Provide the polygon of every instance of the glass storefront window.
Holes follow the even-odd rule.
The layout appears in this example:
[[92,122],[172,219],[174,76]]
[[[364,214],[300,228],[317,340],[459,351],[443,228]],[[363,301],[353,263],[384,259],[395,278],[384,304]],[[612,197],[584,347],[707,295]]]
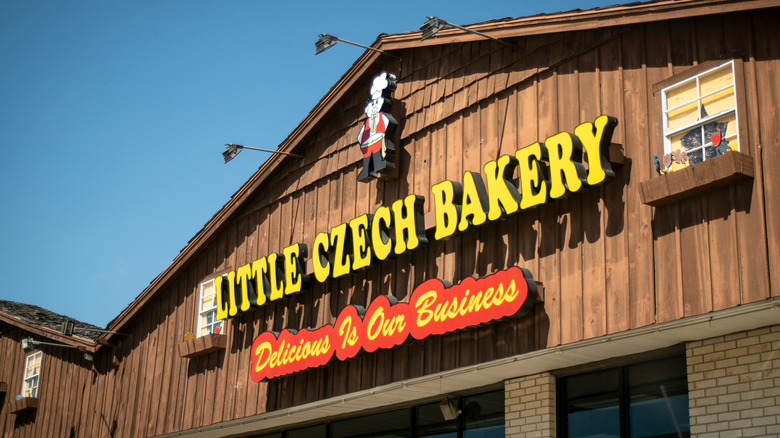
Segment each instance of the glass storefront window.
[[421,406],[416,409],[417,424],[415,437],[442,438],[457,438],[458,424],[457,420],[445,420],[438,402]]
[[505,421],[504,417],[505,409],[504,393],[500,391],[465,397],[462,399],[464,424],[463,438],[500,438],[504,436],[505,426]]
[[327,432],[326,425],[322,424],[320,425],[312,426],[299,429],[292,430],[285,433],[285,438],[323,438],[327,437]]
[[504,415],[504,389],[452,399],[460,412],[457,418],[446,420],[439,401],[423,405],[355,417],[307,427],[257,436],[252,438],[420,438],[497,438],[505,436]]
[[566,380],[566,418],[569,432],[568,436],[573,438],[586,437],[600,437],[607,438],[620,436],[619,397],[619,374],[617,369],[604,371],[571,377]]
[[334,422],[331,426],[331,438],[366,438],[370,437],[383,438],[405,438],[409,437],[410,412],[409,408],[382,413]]
[[612,437],[653,438],[662,437],[690,437],[686,367],[684,357],[678,356],[647,362],[577,375],[559,379],[559,402],[562,436],[579,438],[594,437],[605,438]]
[[685,363],[683,358],[671,358],[644,364],[636,365],[628,368],[629,392],[630,396],[629,413],[631,437],[640,438],[689,436],[688,413],[688,393]]

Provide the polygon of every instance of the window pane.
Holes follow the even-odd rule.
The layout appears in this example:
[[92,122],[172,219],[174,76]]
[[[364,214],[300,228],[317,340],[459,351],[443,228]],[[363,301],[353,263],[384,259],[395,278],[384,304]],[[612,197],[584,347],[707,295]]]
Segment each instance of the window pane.
[[336,422],[332,424],[331,435],[332,438],[347,438],[370,437],[393,438],[409,437],[411,421],[410,415],[411,409],[402,409],[400,410],[382,413],[351,419]]
[[702,115],[708,116],[712,116],[735,108],[734,90],[733,86],[709,96],[702,98],[701,104],[702,106]]
[[[698,126],[691,129],[690,131],[682,133],[674,138],[678,138],[688,158],[688,164],[694,164],[703,161],[704,157],[702,134],[702,126]],[[674,161],[674,155],[677,149],[672,149],[673,159]],[[678,165],[682,165],[682,163],[674,162]],[[672,169],[676,169],[674,165]]]
[[568,437],[598,437],[603,438],[620,436],[619,391],[619,373],[617,369],[613,369],[599,372],[570,377],[566,379],[566,404]]
[[208,326],[208,320],[207,315],[201,315],[201,321],[200,325],[201,329],[200,330],[200,336],[202,336],[209,333],[207,332]]
[[[733,112],[720,118],[713,122],[704,125],[705,131],[705,137],[707,142],[712,144],[713,148],[719,145],[718,141],[723,142],[733,151],[739,151],[739,145],[737,135],[737,128],[736,113]],[[721,138],[717,138],[719,134]]]
[[204,295],[213,294],[215,293],[214,281],[210,279],[210,281],[203,283],[202,287],[203,293]]
[[445,421],[439,403],[437,402],[416,408],[417,416],[417,437],[454,438],[457,436],[457,420],[453,420]]
[[202,310],[208,310],[213,308],[216,307],[216,295],[212,294],[213,295],[208,295],[203,297],[202,300]]
[[668,130],[673,131],[698,121],[699,119],[699,111],[697,101],[690,104],[669,112],[668,115]]
[[504,436],[504,395],[502,390],[470,397],[463,398],[463,415],[465,419],[465,430],[463,436],[465,438],[499,438]]
[[686,103],[695,103],[698,97],[696,89],[696,80],[689,80],[688,82],[681,84],[666,92],[667,100],[667,109],[672,109]]
[[631,437],[641,438],[650,437],[669,437],[690,436],[690,431],[688,411],[688,393],[685,360],[682,356],[631,366],[628,370],[630,402],[630,423]]
[[26,397],[36,397],[37,393],[38,381],[38,375],[30,378],[24,381],[23,396]]
[[322,425],[318,425],[290,431],[286,433],[287,438],[326,438],[326,427],[323,423]]
[[726,87],[733,84],[732,65],[733,64],[729,63],[708,74],[701,76],[699,80],[701,91],[700,95],[703,96]]

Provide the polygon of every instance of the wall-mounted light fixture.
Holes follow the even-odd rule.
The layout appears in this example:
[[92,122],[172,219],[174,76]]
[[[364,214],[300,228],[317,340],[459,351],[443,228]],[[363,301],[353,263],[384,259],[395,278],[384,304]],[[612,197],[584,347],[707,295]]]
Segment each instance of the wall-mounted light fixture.
[[339,38],[330,34],[320,34],[318,39],[315,43],[315,56],[323,52],[336,44],[336,42],[341,42],[376,52],[393,57],[400,58],[397,56],[378,49],[349,41]]
[[53,346],[57,347],[66,348],[76,349],[83,352],[83,356],[86,360],[91,361],[94,359],[93,354],[89,352],[85,351],[80,347],[66,344],[49,342],[39,341],[29,337],[21,340],[23,352],[27,353],[42,345]]
[[66,336],[72,336],[74,330],[78,330],[92,332],[107,333],[121,335],[125,335],[125,334],[107,330],[99,329],[95,329],[83,327],[75,327],[75,321],[67,319],[63,323],[61,328],[61,332]]
[[434,17],[428,16],[426,21],[420,28],[421,33],[422,31],[421,40],[425,40],[433,36],[442,29],[448,26],[454,27],[498,42],[514,48],[514,45],[505,41],[496,38],[468,28],[448,22],[438,17]]
[[268,152],[274,154],[281,154],[298,158],[304,158],[302,155],[285,152],[283,151],[266,149],[250,147],[238,144],[231,144],[226,144],[226,149],[222,153],[224,158],[224,162],[227,163],[237,156],[239,152],[243,149],[255,150],[257,151]]

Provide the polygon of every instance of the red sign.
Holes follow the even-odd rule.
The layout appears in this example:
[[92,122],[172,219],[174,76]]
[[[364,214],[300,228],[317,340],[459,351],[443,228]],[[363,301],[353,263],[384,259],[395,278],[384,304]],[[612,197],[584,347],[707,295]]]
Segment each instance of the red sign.
[[341,311],[334,325],[329,324],[312,331],[304,329],[300,331],[285,329],[280,333],[264,332],[254,340],[252,347],[252,377],[256,382],[327,364],[335,356],[342,361],[356,356],[362,351],[370,352],[394,347],[403,343],[411,336],[416,339],[447,333],[510,316],[524,314],[532,307],[537,295],[536,286],[529,271],[518,267],[512,267],[480,279],[468,278],[453,287],[439,279],[428,280],[415,288],[408,303],[398,303],[394,297],[383,295],[373,300],[367,310],[359,306],[348,306]]

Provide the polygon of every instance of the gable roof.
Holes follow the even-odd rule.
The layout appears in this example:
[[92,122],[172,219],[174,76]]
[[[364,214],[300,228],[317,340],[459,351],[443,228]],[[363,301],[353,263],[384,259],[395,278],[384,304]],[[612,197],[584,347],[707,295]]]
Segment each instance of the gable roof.
[[[584,10],[576,10],[518,18],[507,18],[468,25],[469,28],[496,38],[505,38],[593,29],[605,27],[734,12],[780,6],[780,0],[655,0]],[[247,201],[289,157],[275,153],[232,195],[230,199],[204,226],[188,243],[166,269],[154,279],[144,291],[107,326],[108,330],[119,331],[147,303],[160,291],[164,289],[197,255],[230,221]],[[279,151],[291,153],[314,131],[327,113],[333,109],[337,102],[365,76],[383,54],[367,49],[353,65],[330,89],[304,119],[278,147]],[[442,29],[433,37],[420,42],[421,31],[415,31],[391,35],[381,34],[370,47],[389,52],[438,45],[477,41],[484,37],[455,28]],[[311,156],[292,163],[300,168],[312,164]],[[100,338],[109,338],[112,334],[103,334]]]

